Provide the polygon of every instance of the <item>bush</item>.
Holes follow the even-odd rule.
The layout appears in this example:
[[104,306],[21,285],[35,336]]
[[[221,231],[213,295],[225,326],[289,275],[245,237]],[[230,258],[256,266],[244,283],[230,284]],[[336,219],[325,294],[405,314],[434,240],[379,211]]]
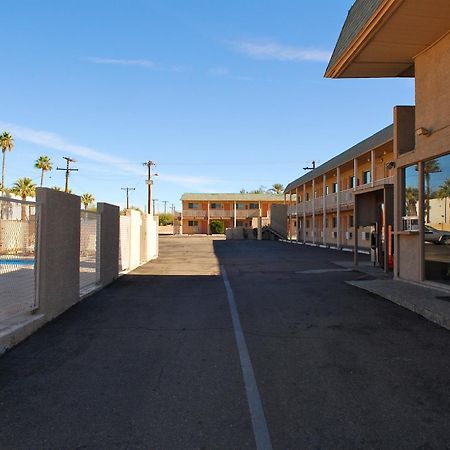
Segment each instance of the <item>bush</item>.
[[159,215],[159,225],[161,226],[172,225],[173,223],[173,215],[169,213],[163,214],[165,213],[163,213]]
[[210,222],[210,228],[211,234],[223,234],[225,233],[225,229],[224,222],[219,220],[214,220]]

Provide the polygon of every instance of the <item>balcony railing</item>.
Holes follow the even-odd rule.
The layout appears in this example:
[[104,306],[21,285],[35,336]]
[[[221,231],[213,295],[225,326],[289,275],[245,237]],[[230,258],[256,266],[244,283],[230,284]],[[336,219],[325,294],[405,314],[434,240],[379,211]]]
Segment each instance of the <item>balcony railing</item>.
[[259,211],[258,209],[254,210],[249,210],[236,210],[236,218],[240,219],[243,218],[247,218],[258,217],[259,215]]
[[186,210],[183,210],[183,216],[186,217],[206,217],[207,215],[207,211],[198,209],[190,209]]
[[210,209],[210,213],[209,213],[211,218],[224,217],[228,218],[233,217],[233,211],[221,209]]
[[377,180],[374,181],[374,186],[378,186],[388,184],[393,184],[394,182],[394,177],[392,176],[388,177],[387,177]]
[[330,208],[336,208],[337,204],[337,193],[332,193],[334,194],[327,195],[325,198],[325,204],[327,209]]

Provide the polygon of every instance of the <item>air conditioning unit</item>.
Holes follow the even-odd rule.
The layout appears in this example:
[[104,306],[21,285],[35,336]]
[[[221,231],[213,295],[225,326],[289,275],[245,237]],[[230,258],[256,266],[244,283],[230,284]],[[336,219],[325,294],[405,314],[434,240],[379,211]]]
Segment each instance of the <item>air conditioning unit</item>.
[[338,234],[337,231],[333,231],[332,233],[332,237],[333,239],[337,239]]
[[368,232],[362,232],[361,235],[362,240],[366,241],[370,239],[370,233]]
[[347,231],[345,234],[345,239],[348,240],[352,239],[352,232]]

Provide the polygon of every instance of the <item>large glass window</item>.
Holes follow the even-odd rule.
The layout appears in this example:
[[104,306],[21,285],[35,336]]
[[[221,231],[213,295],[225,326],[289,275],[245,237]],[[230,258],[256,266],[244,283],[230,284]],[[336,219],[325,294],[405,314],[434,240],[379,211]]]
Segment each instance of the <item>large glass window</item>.
[[425,277],[430,280],[446,282],[450,284],[450,155],[446,155],[439,158],[432,159],[424,162],[424,203],[423,207],[424,217]]
[[418,213],[419,177],[417,164],[404,169],[404,197],[402,214],[403,222],[403,230],[410,231],[419,231],[418,218]]

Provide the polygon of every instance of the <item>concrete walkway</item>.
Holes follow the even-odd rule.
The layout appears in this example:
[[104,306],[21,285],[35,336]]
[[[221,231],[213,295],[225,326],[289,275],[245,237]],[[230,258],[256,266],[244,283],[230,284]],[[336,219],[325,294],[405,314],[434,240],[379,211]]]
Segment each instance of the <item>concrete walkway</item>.
[[[362,274],[335,266],[336,251],[264,241],[226,241],[207,238],[161,238],[161,259],[148,264],[80,303],[0,358],[0,449],[49,448],[238,449],[255,448],[258,441],[276,449],[319,448],[447,448],[450,441],[450,375],[450,332],[392,303],[345,283],[359,279]],[[257,392],[270,441],[263,441],[249,402]],[[224,265],[243,333],[236,333],[236,324],[230,312],[230,298],[219,270]],[[250,367],[245,365],[236,337],[245,338]],[[249,391],[246,378],[251,368],[257,388]],[[350,261],[351,255],[341,254],[342,261]]]

